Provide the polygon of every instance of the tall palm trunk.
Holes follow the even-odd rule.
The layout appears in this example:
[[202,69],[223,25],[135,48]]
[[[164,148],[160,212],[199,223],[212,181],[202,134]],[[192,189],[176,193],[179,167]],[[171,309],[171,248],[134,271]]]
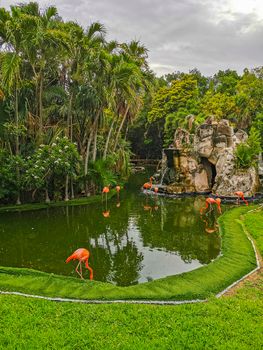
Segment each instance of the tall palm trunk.
[[103,155],[103,159],[105,160],[107,156],[108,149],[110,140],[114,125],[115,121],[113,120],[110,127],[109,133],[108,133],[106,142]]
[[119,139],[120,134],[122,129],[128,113],[130,107],[131,106],[127,105],[125,112],[123,116],[123,118],[120,125],[116,135],[115,144],[114,142],[113,152],[115,152]]
[[[72,95],[70,95],[69,104],[68,114],[67,117],[67,135],[70,139],[71,143],[72,141],[73,136],[72,127]],[[68,201],[69,199],[69,177],[67,173],[65,181],[65,201]],[[72,182],[72,178],[71,180],[71,190],[73,185]]]
[[97,123],[94,130],[94,135],[93,150],[93,155],[92,159],[94,163],[96,161],[97,149],[97,141],[98,127],[98,123]]
[[43,77],[42,72],[40,72],[39,77],[39,139],[39,143],[42,143],[43,137]]
[[68,193],[69,193],[68,189],[69,181],[69,177],[67,173],[65,183],[65,201],[69,201],[69,197]]
[[[15,146],[15,152],[16,156],[19,156],[19,137],[18,133],[19,123],[18,102],[18,91],[17,86],[16,84],[15,91],[15,119],[17,131],[16,135]],[[18,164],[16,167],[16,176],[18,185],[18,189],[17,198],[16,204],[19,205],[21,204],[20,195],[20,183],[19,185],[20,179],[20,170]]]
[[[84,167],[84,173],[85,177],[87,176],[88,172],[88,167],[90,152],[91,143],[93,139],[94,135],[94,133],[99,117],[99,116],[101,112],[101,107],[97,112],[95,119],[91,127],[91,129],[88,140],[87,145],[85,158]],[[86,179],[85,181],[85,189],[86,195],[88,194],[87,181]]]

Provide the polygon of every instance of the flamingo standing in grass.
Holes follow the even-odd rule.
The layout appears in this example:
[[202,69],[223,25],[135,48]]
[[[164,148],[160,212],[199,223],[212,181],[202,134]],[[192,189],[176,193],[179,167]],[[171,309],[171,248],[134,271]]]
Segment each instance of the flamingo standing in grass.
[[213,208],[212,206],[213,204],[217,205],[218,212],[221,214],[222,210],[221,212],[221,200],[222,199],[218,198],[215,199],[210,197],[206,199],[206,206],[203,208],[201,208],[200,213],[202,214],[204,210],[208,210],[206,209],[210,208],[209,211],[210,213]]
[[[79,262],[75,270],[81,278],[82,279],[84,279],[82,275],[82,262],[85,263],[86,268],[90,271],[90,280],[93,280],[93,269],[89,266],[88,261],[90,254],[88,250],[84,248],[79,248],[71,255],[67,258],[66,263],[67,263],[72,260],[78,260]],[[78,269],[80,266],[80,272]]]
[[248,206],[248,202],[246,199],[245,201],[244,194],[242,191],[238,191],[234,193],[238,198],[238,204],[240,204],[240,199],[242,199],[244,201],[247,206]]

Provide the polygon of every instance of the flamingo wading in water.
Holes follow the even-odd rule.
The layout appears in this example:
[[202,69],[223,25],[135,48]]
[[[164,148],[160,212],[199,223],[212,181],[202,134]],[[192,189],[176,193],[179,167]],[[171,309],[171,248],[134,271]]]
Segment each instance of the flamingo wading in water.
[[240,204],[240,199],[242,199],[244,201],[247,206],[248,206],[248,202],[246,199],[245,201],[244,194],[242,191],[238,191],[234,193],[238,198],[238,204]]
[[152,183],[153,177],[150,177],[150,182],[144,183],[143,188],[144,189],[148,190],[152,188]]
[[[93,269],[89,266],[88,261],[90,254],[88,250],[84,248],[79,248],[71,255],[67,258],[66,263],[70,262],[72,260],[78,260],[79,262],[75,270],[81,278],[82,279],[84,279],[82,273],[82,262],[85,263],[86,268],[90,271],[90,280],[93,280]],[[80,266],[80,272],[78,269]]]
[[202,214],[204,210],[208,210],[206,209],[210,208],[209,211],[210,213],[213,208],[212,207],[213,204],[217,205],[218,212],[221,214],[222,210],[221,212],[221,200],[222,199],[218,198],[215,199],[210,197],[206,199],[206,206],[203,208],[201,208],[200,213]]

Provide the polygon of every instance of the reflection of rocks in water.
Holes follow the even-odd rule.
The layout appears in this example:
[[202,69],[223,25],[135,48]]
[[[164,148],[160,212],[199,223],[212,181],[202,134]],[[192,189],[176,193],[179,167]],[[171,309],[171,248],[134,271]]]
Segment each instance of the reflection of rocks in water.
[[[205,229],[206,228],[205,224],[200,217],[199,210],[202,203],[202,199],[197,197],[193,198],[172,200],[166,203],[166,207],[171,206],[173,207],[173,212],[177,215],[171,215],[171,211],[164,208],[165,214],[162,216],[162,206],[151,226],[144,215],[138,218],[138,225],[141,231],[144,245],[157,249],[161,248],[167,251],[174,251],[186,262],[190,262],[196,258],[201,264],[206,264],[217,257],[220,251],[220,238],[218,233],[216,232],[212,235],[207,235]],[[215,224],[217,216],[216,213],[211,213],[212,219]]]

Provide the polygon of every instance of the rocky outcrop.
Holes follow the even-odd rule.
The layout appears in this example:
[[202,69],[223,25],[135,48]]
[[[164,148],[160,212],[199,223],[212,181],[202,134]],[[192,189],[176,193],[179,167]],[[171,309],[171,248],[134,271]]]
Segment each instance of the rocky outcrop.
[[169,169],[173,168],[174,171],[172,180],[166,178],[166,189],[167,193],[199,192],[199,193],[211,191],[220,196],[233,196],[235,191],[240,191],[244,192],[245,196],[251,196],[258,190],[259,184],[259,178],[256,169],[253,167],[241,171],[235,167],[235,149],[238,144],[246,141],[247,135],[242,129],[234,133],[232,126],[229,125],[229,121],[224,119],[218,122],[214,120],[210,117],[205,123],[199,126],[192,136],[187,130],[179,128],[175,132],[173,145],[169,148],[164,150],[164,158]]

